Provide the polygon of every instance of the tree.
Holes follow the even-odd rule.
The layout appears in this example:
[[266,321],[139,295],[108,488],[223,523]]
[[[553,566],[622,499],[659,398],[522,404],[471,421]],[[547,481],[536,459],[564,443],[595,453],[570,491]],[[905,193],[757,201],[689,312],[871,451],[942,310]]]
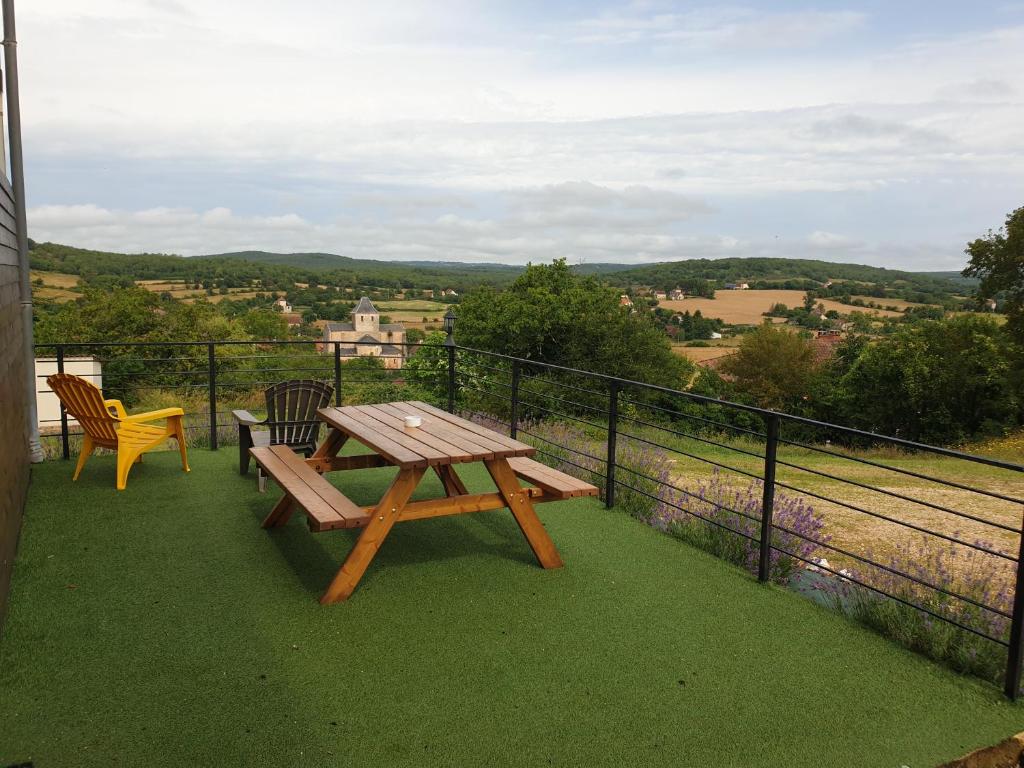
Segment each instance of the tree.
[[260,309],[251,311],[241,316],[240,320],[245,331],[251,338],[260,340],[283,339],[288,338],[288,325],[281,313],[266,309]]
[[1004,227],[997,231],[989,230],[986,236],[975,240],[967,245],[965,252],[970,258],[968,266],[962,271],[965,276],[980,278],[978,294],[982,298],[994,298],[999,294],[1003,295],[1004,310],[1008,317],[1007,328],[1019,342],[1024,342],[1024,206],[1007,215]]
[[844,424],[922,442],[946,444],[977,436],[998,433],[1021,422],[1021,405],[1017,369],[1021,353],[991,317],[971,315],[928,321],[902,328],[891,336],[866,346],[839,381],[836,402]]
[[766,323],[753,332],[745,335],[737,353],[724,359],[720,367],[722,372],[735,377],[735,386],[738,391],[751,397],[758,406],[777,410],[802,410],[802,401],[809,395],[815,371],[814,351],[806,340],[789,331],[774,328]]
[[530,265],[503,293],[486,287],[468,293],[461,302],[455,332],[459,344],[523,358],[679,388],[689,378],[693,365],[672,353],[667,337],[647,313],[631,314],[619,306],[618,290],[599,284],[593,277],[581,277],[571,271],[563,259],[548,265]]
[[76,342],[96,341],[101,342],[149,340],[164,321],[159,309],[159,296],[142,288],[118,289],[108,291],[95,288],[86,288],[81,299],[61,305],[54,313],[41,314],[35,326],[36,339],[39,343]]
[[[422,339],[423,346],[414,349],[413,353],[404,366],[403,375],[406,380],[437,397],[446,396],[448,379],[448,354],[444,344],[446,337],[445,333],[438,331],[431,333]],[[412,330],[409,330],[409,341],[413,341]]]

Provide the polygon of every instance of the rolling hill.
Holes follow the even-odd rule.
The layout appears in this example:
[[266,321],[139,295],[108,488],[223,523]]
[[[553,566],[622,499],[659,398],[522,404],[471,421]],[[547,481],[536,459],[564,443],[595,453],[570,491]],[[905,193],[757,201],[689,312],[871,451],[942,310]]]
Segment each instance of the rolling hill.
[[[306,282],[315,273],[319,281],[339,285],[420,288],[454,288],[460,292],[483,284],[506,285],[522,272],[523,266],[432,261],[394,262],[351,258],[335,254],[314,252],[284,253],[246,251],[191,257],[163,254],[124,254],[82,249],[56,243],[31,243],[32,269],[79,275],[89,279],[104,275],[117,280],[158,279],[263,281],[267,283]],[[689,282],[706,281],[718,289],[730,282],[746,282],[756,288],[820,289],[826,281],[835,281],[831,291],[907,298],[916,301],[965,293],[974,283],[954,272],[911,272],[871,266],[800,259],[764,258],[728,258],[724,259],[694,259],[639,265],[611,264],[584,264],[573,268],[581,274],[590,275],[623,289],[633,286],[650,286],[667,289]]]

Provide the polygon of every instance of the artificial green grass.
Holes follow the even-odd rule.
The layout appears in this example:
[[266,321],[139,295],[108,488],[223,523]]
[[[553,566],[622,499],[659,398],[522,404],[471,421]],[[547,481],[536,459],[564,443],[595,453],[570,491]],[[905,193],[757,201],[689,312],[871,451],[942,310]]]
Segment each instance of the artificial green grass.
[[[1023,729],[1024,709],[1004,702],[996,688],[949,672],[787,591],[759,585],[741,571],[588,499],[544,505],[538,508],[567,565],[559,570],[540,569],[508,511],[400,523],[394,530],[348,603],[322,608],[317,602],[357,532],[310,533],[298,515],[283,530],[263,531],[258,522],[278,498],[275,488],[260,496],[254,478],[237,476],[235,450],[191,451],[192,474],[179,472],[176,453],[151,454],[132,472],[126,492],[115,492],[112,456],[94,457],[77,484],[70,483],[72,464],[56,461],[35,468],[0,656],[0,765],[31,760],[38,766],[187,765],[292,766],[557,765],[600,766],[930,766]],[[369,504],[379,497],[393,469],[334,474],[352,499]],[[471,488],[487,489],[486,474],[475,467],[461,470]],[[438,495],[441,486],[431,477],[424,490]]]

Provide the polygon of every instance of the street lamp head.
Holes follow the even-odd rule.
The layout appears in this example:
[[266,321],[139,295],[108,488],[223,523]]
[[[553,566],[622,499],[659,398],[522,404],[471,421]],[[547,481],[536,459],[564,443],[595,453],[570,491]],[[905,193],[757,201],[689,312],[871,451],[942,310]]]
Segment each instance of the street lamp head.
[[456,315],[453,309],[450,307],[443,317],[443,327],[449,339],[451,339],[454,331]]

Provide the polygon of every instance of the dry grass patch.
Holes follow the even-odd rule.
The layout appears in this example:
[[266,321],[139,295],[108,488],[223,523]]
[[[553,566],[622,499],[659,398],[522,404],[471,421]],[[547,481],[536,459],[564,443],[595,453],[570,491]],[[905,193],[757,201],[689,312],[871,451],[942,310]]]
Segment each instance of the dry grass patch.
[[375,306],[382,312],[386,311],[390,314],[397,312],[418,312],[422,314],[438,313],[442,314],[446,311],[449,305],[439,302],[427,300],[393,300],[387,301],[375,302]]
[[[691,297],[678,301],[660,301],[658,307],[679,312],[700,310],[706,317],[717,317],[730,324],[760,324],[765,320],[764,313],[779,302],[790,308],[802,306],[806,291],[780,289],[776,290],[718,290],[714,299]],[[828,299],[818,301],[828,310],[835,310],[843,314],[859,311],[884,317],[900,316],[901,312],[855,307]],[[898,306],[915,306],[910,303],[886,299],[870,299],[879,303]],[[773,322],[785,322],[780,318],[772,318]]]
[[[900,311],[894,311],[886,309],[878,309],[867,307],[859,307],[841,303],[841,302],[829,299],[821,299],[816,302],[824,306],[826,311],[835,310],[841,314],[846,315],[856,311],[881,317],[898,317],[904,314]],[[871,300],[884,306],[898,306],[902,303],[898,300],[882,299],[871,299],[868,297],[863,297],[867,300]],[[901,302],[904,304],[909,304],[909,302]]]
[[30,280],[41,279],[46,287],[52,288],[67,289],[79,287],[80,282],[80,278],[75,275],[63,273],[46,271],[30,270]]
[[850,299],[860,299],[866,303],[873,302],[884,307],[895,306],[898,310],[903,311],[910,308],[916,307],[933,306],[932,305],[909,301],[901,299],[888,297],[874,297],[862,295],[853,295]]
[[708,347],[688,347],[684,345],[672,345],[672,351],[676,354],[697,363],[728,356],[734,354],[738,351],[737,347],[720,346]]

